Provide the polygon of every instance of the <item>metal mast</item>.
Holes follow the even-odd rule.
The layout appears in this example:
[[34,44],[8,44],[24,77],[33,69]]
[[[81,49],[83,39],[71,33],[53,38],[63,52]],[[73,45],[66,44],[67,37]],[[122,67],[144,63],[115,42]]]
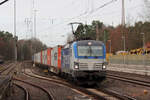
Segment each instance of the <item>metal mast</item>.
[[15,51],[14,49],[15,53],[14,51],[15,55],[15,61],[17,61],[17,43],[16,30],[16,0],[14,0],[14,34],[15,46]]
[[124,0],[122,0],[122,26],[126,25],[125,24],[125,9],[124,4]]
[[29,26],[31,22],[29,18],[25,18],[25,23],[27,27],[26,32],[26,40],[28,37],[29,32],[30,34],[29,27]]
[[[126,42],[125,37],[126,39],[124,31],[125,23],[125,13],[124,0],[122,0],[122,33],[123,47],[125,53],[126,50]],[[124,62],[124,66],[125,64],[125,54],[123,56]]]
[[122,33],[123,45],[124,51],[126,51],[125,40],[125,35],[124,31],[125,23],[125,13],[124,0],[122,0]]
[[36,14],[37,10],[34,10],[34,33],[36,39]]

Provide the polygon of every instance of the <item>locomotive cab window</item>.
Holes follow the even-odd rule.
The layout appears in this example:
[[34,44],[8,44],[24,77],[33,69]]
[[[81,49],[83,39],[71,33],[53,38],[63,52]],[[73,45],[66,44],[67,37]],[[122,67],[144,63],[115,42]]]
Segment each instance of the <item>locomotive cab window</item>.
[[102,46],[91,46],[91,53],[92,51],[91,56],[103,56],[103,50]]
[[103,56],[103,50],[102,46],[78,46],[78,56],[89,56],[96,57]]

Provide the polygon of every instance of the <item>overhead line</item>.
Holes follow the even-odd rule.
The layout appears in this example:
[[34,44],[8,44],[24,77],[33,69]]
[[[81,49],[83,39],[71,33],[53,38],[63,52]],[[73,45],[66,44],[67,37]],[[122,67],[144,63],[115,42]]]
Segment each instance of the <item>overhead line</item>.
[[[108,2],[93,10],[93,11],[88,14],[89,13],[87,12],[81,13],[81,14],[75,17],[71,18],[67,21],[64,21],[66,22],[56,24],[55,26],[57,25],[64,24],[64,23],[69,21],[70,20],[75,19],[79,17],[83,16],[87,14],[89,15],[90,14],[108,5],[114,2],[114,1],[118,1],[116,0],[112,0]],[[55,27],[54,26],[50,27],[47,29],[53,28],[51,27]]]
[[[64,22],[58,23],[53,26],[44,29],[44,32],[45,30],[47,31],[48,30],[55,27],[56,26],[65,24],[66,22],[69,22],[70,20],[83,16],[83,15],[88,14],[85,12],[77,16],[72,18],[68,18],[68,20],[63,22]],[[106,13],[101,13],[100,15],[108,15],[108,14],[113,14],[113,13],[120,13],[120,12],[118,12],[119,10],[116,11],[113,11],[113,12],[106,12]],[[136,5],[136,6],[134,6],[127,9],[133,9],[143,5],[140,4],[140,5]],[[106,6],[106,3],[102,5],[101,7],[104,5]],[[114,1],[114,0],[111,1],[109,2],[110,5],[110,2]],[[40,31],[40,32],[43,32],[43,31]],[[100,9],[100,7],[98,7]],[[115,1],[116,1],[116,0]],[[107,3],[108,4],[108,3]],[[97,8],[96,9],[97,9]]]
[[108,2],[95,9],[94,9],[88,14],[89,13],[87,11],[75,17],[74,17],[70,19],[75,19],[75,18],[83,16],[87,14],[89,15],[89,14],[93,14],[91,13],[95,12],[100,9],[114,2],[114,1],[118,1],[116,0],[112,0]]
[[[97,16],[96,15],[98,16],[105,15],[111,15],[117,13],[121,13],[119,12],[120,10],[121,9],[117,9],[117,10],[109,12],[106,12],[98,14],[92,15],[90,18],[93,16]],[[139,7],[141,6],[142,7],[144,5],[140,4],[138,5],[137,5],[127,8],[127,10],[131,9],[134,10]]]
[[10,0],[5,0],[2,2],[0,2],[0,5],[4,4],[6,2]]
[[112,0],[102,5],[90,12],[90,14],[97,11],[102,8],[118,0]]

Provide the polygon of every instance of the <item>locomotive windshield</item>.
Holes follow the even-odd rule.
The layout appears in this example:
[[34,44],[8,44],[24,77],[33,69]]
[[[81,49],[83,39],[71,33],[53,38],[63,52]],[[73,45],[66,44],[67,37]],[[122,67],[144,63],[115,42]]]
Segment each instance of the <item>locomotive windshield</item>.
[[86,57],[90,56],[95,57],[103,56],[103,50],[102,46],[78,46],[78,56],[86,56],[84,57],[88,56]]

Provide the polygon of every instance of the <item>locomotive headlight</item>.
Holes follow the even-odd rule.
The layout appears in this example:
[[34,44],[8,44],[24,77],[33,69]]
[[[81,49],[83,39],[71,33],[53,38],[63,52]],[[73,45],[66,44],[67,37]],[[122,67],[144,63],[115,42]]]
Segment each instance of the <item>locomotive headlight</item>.
[[80,67],[77,65],[75,65],[74,68],[77,69]]
[[108,64],[108,62],[104,62],[102,66],[102,69],[106,69],[106,67]]
[[79,63],[74,62],[74,67],[75,69],[79,69]]
[[106,69],[106,65],[103,65],[102,68],[105,69]]

